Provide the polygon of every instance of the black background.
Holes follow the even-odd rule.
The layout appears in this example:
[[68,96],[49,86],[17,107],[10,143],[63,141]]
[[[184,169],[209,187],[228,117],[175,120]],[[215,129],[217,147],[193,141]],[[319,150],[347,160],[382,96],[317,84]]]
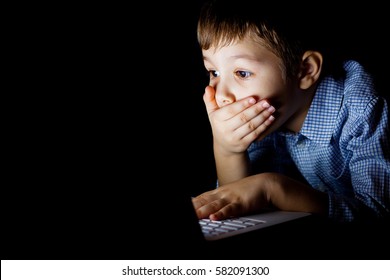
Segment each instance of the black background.
[[[9,49],[10,66],[7,77],[10,84],[6,115],[7,139],[2,201],[3,217],[2,259],[113,259],[166,258],[158,244],[165,237],[162,230],[158,230],[158,237],[147,219],[155,215],[171,217],[179,221],[186,218],[183,200],[210,188],[215,179],[210,130],[202,98],[203,90],[207,82],[196,40],[196,20],[202,1],[158,2],[157,3],[115,4],[102,3],[55,5],[48,7],[34,5],[11,7],[8,24],[10,32]],[[388,61],[386,24],[388,20],[383,5],[372,2],[345,8],[341,14],[346,16],[339,34],[340,47],[349,51],[351,57],[362,61],[375,76],[382,94],[388,96],[386,84]],[[313,10],[317,12],[342,9],[337,6],[330,7],[318,4]],[[140,221],[142,228],[138,234],[130,231]],[[312,24],[328,24],[322,21]],[[334,18],[330,12],[329,21]]]

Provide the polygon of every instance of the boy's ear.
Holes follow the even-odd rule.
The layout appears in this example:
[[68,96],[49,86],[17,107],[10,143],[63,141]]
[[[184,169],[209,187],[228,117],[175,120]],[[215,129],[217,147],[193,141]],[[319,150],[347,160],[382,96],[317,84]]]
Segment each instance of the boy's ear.
[[302,57],[301,68],[299,76],[299,85],[301,89],[307,89],[311,87],[318,79],[321,73],[323,59],[322,54],[316,51],[306,51]]

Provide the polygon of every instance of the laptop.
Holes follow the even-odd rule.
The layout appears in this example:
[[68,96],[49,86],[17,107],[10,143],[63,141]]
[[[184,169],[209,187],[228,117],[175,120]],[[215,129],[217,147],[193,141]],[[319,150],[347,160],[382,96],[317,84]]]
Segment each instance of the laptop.
[[218,240],[257,230],[301,218],[309,216],[311,213],[303,212],[297,212],[274,210],[269,210],[256,214],[237,217],[217,221],[213,221],[209,219],[201,219],[199,222],[204,238],[208,241]]
[[[269,210],[254,214],[213,222],[206,219],[198,219],[189,194],[182,194],[168,198],[173,204],[167,204],[167,200],[164,201],[165,209],[174,214],[163,218],[158,213],[153,217],[158,217],[158,231],[151,230],[151,232],[158,232],[158,238],[153,241],[148,237],[140,238],[154,248],[153,253],[157,258],[166,258],[167,252],[174,258],[226,259],[239,259],[243,257],[248,258],[289,258],[297,254],[297,250],[301,248],[301,240],[307,238],[315,228],[311,222],[312,214],[303,212],[294,212],[274,210]],[[155,228],[150,219],[147,226]],[[151,251],[145,256],[150,258]],[[252,250],[255,254],[249,254]],[[154,242],[152,246],[150,242]]]
[[[305,212],[289,211],[285,211],[274,209],[265,209],[257,213],[246,215],[233,217],[226,219],[214,221],[207,218],[197,220],[203,237],[207,241],[212,241],[227,238],[272,226],[284,223],[294,220],[306,217],[311,215],[311,213]],[[197,219],[194,208],[193,208],[191,199],[187,203],[192,205],[186,207],[194,212],[190,215],[193,219]]]

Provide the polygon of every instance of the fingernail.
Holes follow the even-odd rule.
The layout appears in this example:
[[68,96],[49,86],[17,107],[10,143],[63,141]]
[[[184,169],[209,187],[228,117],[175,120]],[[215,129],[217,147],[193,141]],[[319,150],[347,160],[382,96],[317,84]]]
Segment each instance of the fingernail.
[[247,101],[251,104],[255,104],[256,102],[257,101],[253,98],[251,98]]
[[271,113],[273,113],[275,110],[276,109],[272,106],[270,106],[267,110]]
[[270,106],[271,105],[267,102],[265,100],[262,104],[262,107],[265,108],[269,108]]

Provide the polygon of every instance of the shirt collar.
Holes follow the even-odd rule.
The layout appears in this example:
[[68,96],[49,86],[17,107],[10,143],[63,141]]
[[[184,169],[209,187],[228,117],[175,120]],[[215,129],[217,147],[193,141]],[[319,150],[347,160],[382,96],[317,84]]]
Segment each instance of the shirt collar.
[[302,127],[299,133],[306,137],[322,145],[327,145],[330,141],[335,127],[338,114],[342,104],[344,86],[343,81],[337,81],[330,77],[325,77],[319,84]]

